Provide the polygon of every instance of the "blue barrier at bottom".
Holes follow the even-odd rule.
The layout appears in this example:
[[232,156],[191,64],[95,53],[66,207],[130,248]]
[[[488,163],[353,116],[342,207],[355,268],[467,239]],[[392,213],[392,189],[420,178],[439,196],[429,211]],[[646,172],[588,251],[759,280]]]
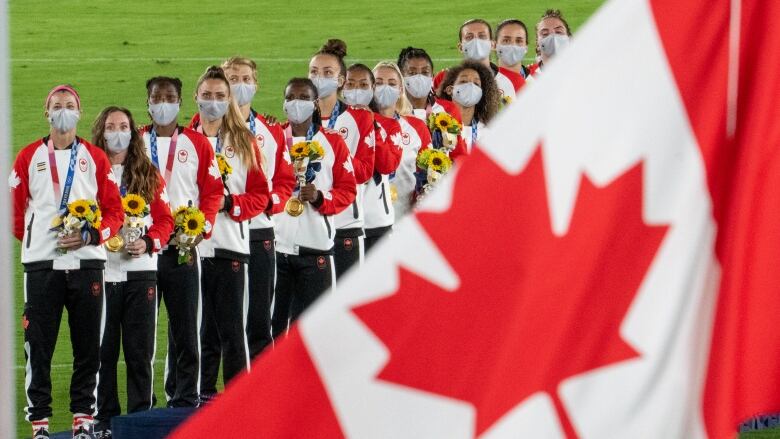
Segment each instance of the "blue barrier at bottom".
[[192,408],[160,408],[126,415],[113,418],[111,423],[112,427],[112,434],[114,439],[132,439],[136,438],[151,439],[163,439],[179,425],[185,421],[196,409]]

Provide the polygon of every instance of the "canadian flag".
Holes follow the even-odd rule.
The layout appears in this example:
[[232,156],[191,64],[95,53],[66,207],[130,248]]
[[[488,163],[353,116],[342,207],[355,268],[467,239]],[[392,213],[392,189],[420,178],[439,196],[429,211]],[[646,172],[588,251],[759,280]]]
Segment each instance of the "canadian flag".
[[398,223],[394,235],[380,244],[363,265],[310,310],[286,338],[222,395],[174,434],[176,438],[225,437],[250,432],[259,437],[356,438],[733,437],[740,422],[755,416],[780,412],[780,110],[780,32],[771,31],[780,21],[780,2],[756,0],[610,0],[577,35],[571,45],[488,127],[479,147],[423,203],[416,214]]

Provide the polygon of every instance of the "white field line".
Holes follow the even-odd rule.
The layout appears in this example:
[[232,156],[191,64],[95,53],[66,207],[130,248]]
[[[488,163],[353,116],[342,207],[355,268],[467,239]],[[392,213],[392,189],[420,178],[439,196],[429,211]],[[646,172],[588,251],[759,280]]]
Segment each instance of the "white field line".
[[[72,368],[72,363],[57,363],[51,365],[51,369],[57,369]],[[153,362],[156,364],[162,364],[166,361],[163,359],[157,359]],[[18,365],[13,368],[17,370],[25,369],[25,365]],[[119,360],[118,365],[126,366],[125,361]]]

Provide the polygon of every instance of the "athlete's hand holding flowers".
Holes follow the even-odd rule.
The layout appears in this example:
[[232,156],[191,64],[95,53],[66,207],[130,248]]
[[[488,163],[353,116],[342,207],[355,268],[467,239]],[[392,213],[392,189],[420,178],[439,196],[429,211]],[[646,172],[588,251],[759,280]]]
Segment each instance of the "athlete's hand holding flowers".
[[99,243],[99,236],[97,231],[101,226],[102,216],[99,208],[94,200],[77,200],[68,204],[67,209],[54,219],[51,230],[57,232],[58,244],[58,249],[63,254],[70,250],[77,250],[86,245]]

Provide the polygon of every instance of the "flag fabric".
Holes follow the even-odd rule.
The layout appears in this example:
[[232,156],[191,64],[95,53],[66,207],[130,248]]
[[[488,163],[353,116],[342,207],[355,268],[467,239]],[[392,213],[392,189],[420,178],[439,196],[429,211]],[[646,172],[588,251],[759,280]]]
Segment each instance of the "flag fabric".
[[248,432],[261,437],[446,438],[563,437],[733,437],[739,424],[750,417],[780,412],[780,330],[776,319],[780,294],[780,71],[780,34],[768,30],[780,20],[780,3],[757,0],[609,0],[576,35],[570,47],[491,124],[480,145],[424,200],[417,213],[400,221],[392,237],[379,244],[366,261],[305,315],[292,331],[219,398],[180,428],[173,438],[226,437]]
[[[4,353],[0,358],[0,388],[4,389],[0,394],[0,423],[3,427],[3,433],[14,438],[18,413],[15,408],[15,356],[14,339],[15,333],[14,294],[8,293],[13,291],[13,278],[12,263],[14,256],[11,239],[2,239],[0,243],[0,291],[6,292],[0,296],[0,352]],[[0,0],[0,126],[11,127],[10,54],[8,15],[8,1]],[[10,130],[6,128],[0,134],[0,168],[0,175],[9,175],[12,161],[11,139]],[[5,237],[12,237],[11,209],[4,209],[0,217],[0,233]],[[0,190],[0,206],[11,206],[10,191]]]

